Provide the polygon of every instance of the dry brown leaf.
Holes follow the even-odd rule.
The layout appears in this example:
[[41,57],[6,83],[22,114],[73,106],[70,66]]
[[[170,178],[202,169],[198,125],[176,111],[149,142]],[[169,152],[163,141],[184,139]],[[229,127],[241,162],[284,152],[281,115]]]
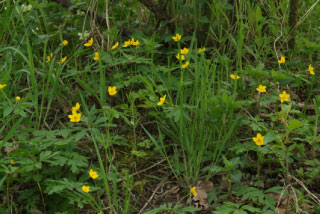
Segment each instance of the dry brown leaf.
[[8,154],[14,151],[19,148],[19,145],[17,144],[15,144],[11,147],[4,147],[4,151]]
[[197,183],[196,190],[197,194],[194,198],[193,196],[193,201],[195,201],[195,205],[198,206],[203,206],[205,210],[209,208],[209,205],[207,201],[208,195],[208,193],[212,190],[213,186],[213,183],[209,181],[205,182],[199,181]]

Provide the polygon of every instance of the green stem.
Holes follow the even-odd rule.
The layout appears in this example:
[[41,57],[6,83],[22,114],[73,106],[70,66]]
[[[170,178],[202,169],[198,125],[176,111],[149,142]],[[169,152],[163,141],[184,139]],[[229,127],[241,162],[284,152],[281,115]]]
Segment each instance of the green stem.
[[[109,208],[110,206],[110,209],[113,205],[112,204],[110,190],[109,185],[106,174],[105,168],[103,162],[101,158],[100,152],[98,147],[94,136],[91,136],[92,141],[93,141],[96,152],[98,159],[100,169],[102,173],[102,176],[105,190],[107,194]],[[93,133],[92,131],[91,134]]]

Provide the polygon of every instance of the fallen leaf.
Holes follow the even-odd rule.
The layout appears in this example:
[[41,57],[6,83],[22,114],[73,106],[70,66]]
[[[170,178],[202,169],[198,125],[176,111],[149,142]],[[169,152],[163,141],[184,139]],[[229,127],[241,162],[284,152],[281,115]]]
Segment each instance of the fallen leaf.
[[197,183],[196,189],[197,195],[193,197],[193,201],[195,201],[195,205],[198,207],[199,206],[203,206],[205,210],[209,208],[209,205],[207,201],[208,195],[208,193],[212,190],[213,186],[213,183],[209,181],[205,182],[199,181]]

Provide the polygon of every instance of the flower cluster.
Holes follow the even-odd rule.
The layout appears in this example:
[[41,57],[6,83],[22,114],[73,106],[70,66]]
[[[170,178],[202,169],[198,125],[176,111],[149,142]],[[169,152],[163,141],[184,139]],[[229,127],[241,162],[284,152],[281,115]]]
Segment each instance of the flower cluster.
[[135,41],[134,38],[132,38],[127,41],[125,41],[123,47],[128,47],[132,45],[134,46],[138,46],[140,43],[140,41],[138,40]]
[[69,115],[68,116],[70,120],[70,122],[80,122],[81,117],[81,113],[77,113],[77,112],[80,108],[80,104],[79,103],[75,103],[77,104],[73,107],[72,108],[72,113],[73,114]]

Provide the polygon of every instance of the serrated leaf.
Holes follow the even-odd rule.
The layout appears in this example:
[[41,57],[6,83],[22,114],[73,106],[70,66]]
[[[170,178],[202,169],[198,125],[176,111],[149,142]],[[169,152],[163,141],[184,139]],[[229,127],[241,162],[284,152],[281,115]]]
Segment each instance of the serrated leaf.
[[294,130],[303,126],[303,123],[300,121],[296,119],[292,119],[294,120],[290,120],[288,127],[288,128],[290,131]]

